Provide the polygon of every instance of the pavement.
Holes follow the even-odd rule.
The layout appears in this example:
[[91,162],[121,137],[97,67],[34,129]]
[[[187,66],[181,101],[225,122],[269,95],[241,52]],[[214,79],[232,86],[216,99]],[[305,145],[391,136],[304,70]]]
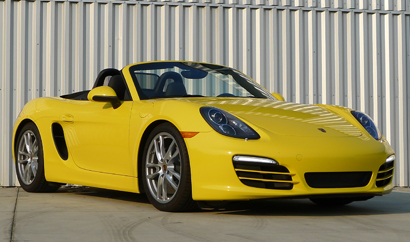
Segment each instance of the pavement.
[[308,241],[401,241],[410,241],[410,188],[395,188],[391,194],[362,202],[356,202],[343,207],[323,207],[317,206],[306,199],[291,199],[242,202],[229,205],[226,208],[185,213],[169,213],[156,210],[149,202],[145,195],[83,187],[67,187],[59,189],[56,193],[28,193],[20,188],[0,188],[0,242],[25,241],[156,241],[176,242],[187,241]]

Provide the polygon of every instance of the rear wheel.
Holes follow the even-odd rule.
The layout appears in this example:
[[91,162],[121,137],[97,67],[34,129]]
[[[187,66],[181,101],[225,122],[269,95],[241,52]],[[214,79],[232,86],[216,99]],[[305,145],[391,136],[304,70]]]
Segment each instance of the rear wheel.
[[45,178],[44,167],[44,160],[42,142],[38,129],[34,123],[26,123],[17,136],[15,151],[15,156],[16,160],[15,165],[18,179],[22,188],[26,191],[31,192],[52,192],[58,190],[59,186],[60,185],[48,183]]
[[192,200],[191,183],[189,159],[187,149],[184,141],[178,130],[172,125],[167,122],[156,127],[151,133],[145,146],[143,160],[143,182],[146,193],[151,203],[158,209],[164,211],[184,211],[196,208],[196,203]]

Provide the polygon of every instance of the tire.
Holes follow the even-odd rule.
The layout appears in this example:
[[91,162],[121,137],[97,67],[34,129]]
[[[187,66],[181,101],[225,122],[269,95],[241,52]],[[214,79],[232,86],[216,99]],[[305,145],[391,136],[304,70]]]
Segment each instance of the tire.
[[189,158],[185,143],[179,131],[172,125],[168,123],[163,123],[154,128],[150,134],[145,145],[143,158],[142,173],[143,184],[147,196],[150,201],[158,210],[172,212],[193,210],[197,208],[196,202],[192,201],[192,195],[190,169]]
[[316,204],[322,206],[327,206],[331,207],[332,206],[334,207],[339,206],[343,206],[351,203],[356,200],[349,198],[310,198],[311,201]]
[[53,192],[59,189],[59,185],[50,183],[46,181],[45,176],[44,157],[41,136],[35,124],[30,122],[30,123],[25,124],[17,136],[15,150],[15,166],[18,179],[22,188],[28,192]]

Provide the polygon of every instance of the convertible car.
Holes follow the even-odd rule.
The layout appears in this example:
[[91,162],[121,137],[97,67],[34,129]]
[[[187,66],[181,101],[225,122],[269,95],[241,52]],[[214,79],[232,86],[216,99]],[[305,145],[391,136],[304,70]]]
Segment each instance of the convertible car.
[[279,198],[308,198],[319,205],[343,205],[355,201],[365,200],[391,192],[395,157],[393,149],[381,134],[370,117],[361,112],[339,106],[298,104],[285,101],[279,93],[272,94],[240,71],[224,66],[206,63],[178,61],[160,61],[128,65],[121,70],[105,69],[100,72],[92,89],[61,96],[37,98],[27,103],[17,118],[14,128],[13,147],[16,171],[21,187],[28,192],[55,192],[60,185],[66,183],[146,194],[150,201],[157,209],[165,211],[184,211],[194,209],[198,203]]

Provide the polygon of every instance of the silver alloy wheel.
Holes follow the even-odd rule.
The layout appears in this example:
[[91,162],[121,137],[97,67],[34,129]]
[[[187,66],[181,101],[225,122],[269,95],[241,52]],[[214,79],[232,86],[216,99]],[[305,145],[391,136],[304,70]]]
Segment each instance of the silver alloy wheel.
[[32,130],[27,130],[22,135],[18,145],[17,164],[19,176],[24,184],[29,185],[33,182],[36,177],[38,170],[38,148],[39,150],[37,139],[35,135]]
[[178,190],[181,178],[181,157],[178,145],[174,137],[170,134],[166,132],[159,133],[152,139],[147,152],[145,169],[146,179],[150,193],[159,203],[167,203],[175,196]]

